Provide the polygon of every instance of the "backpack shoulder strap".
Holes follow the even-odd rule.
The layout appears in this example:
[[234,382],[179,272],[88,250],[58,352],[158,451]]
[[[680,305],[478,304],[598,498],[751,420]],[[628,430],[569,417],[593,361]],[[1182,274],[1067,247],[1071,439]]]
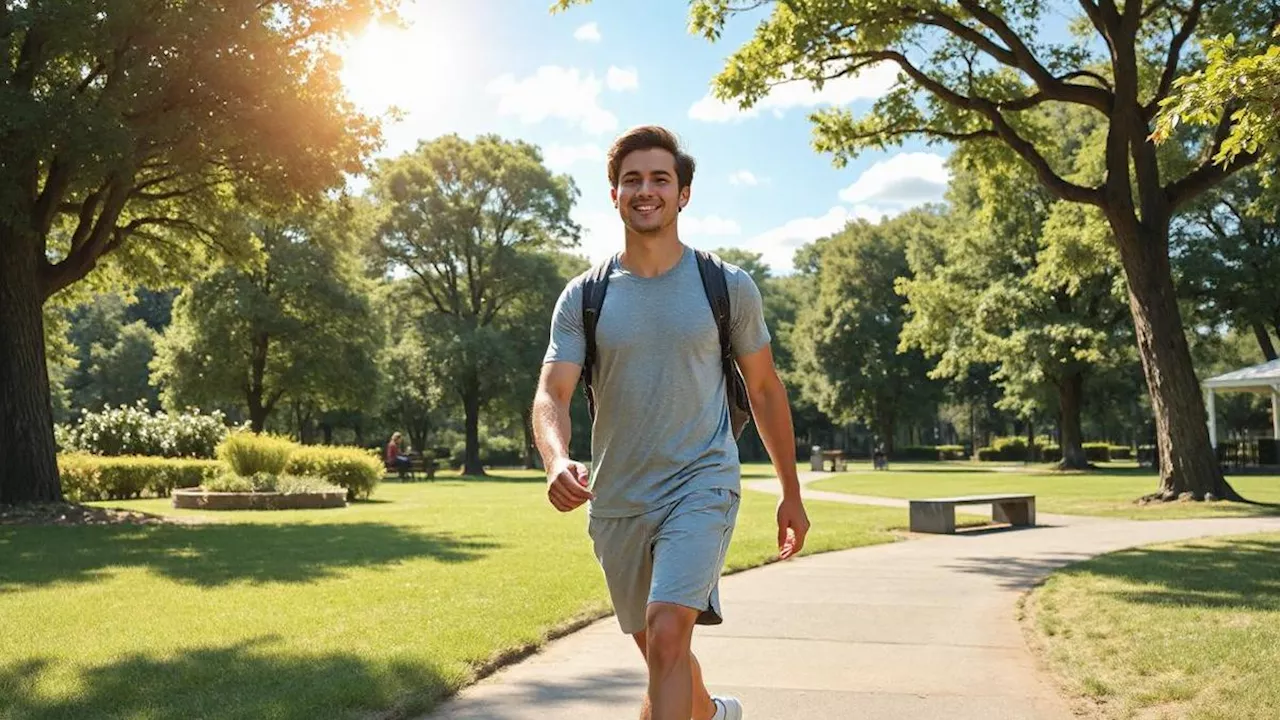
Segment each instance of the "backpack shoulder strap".
[[724,267],[719,257],[705,250],[695,250],[698,266],[706,296],[714,314],[719,334],[722,358],[727,361],[732,359],[730,336],[731,307]]
[[594,418],[594,395],[591,387],[592,369],[596,356],[596,329],[602,308],[611,270],[616,256],[611,256],[593,267],[584,280],[582,287],[582,308],[581,312],[585,341],[585,355],[581,377],[586,393],[590,415]]
[[720,342],[722,363],[726,379],[726,396],[729,412],[729,419],[733,437],[737,440],[752,417],[749,399],[744,378],[733,354],[731,343],[731,307],[724,265],[721,259],[713,253],[697,250],[696,255],[704,290],[716,321]]

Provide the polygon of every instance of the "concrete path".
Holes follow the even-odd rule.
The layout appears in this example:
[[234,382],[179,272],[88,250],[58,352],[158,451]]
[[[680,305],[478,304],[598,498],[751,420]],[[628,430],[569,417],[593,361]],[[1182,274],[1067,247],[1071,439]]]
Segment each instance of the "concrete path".
[[[1148,543],[1214,535],[1280,531],[1280,518],[1141,521],[1108,520],[1040,515],[1038,528],[921,537],[910,541],[804,557],[725,577],[722,586],[726,623],[697,629],[693,643],[712,693],[732,693],[742,698],[750,720],[874,718],[881,720],[1068,720],[1072,715],[1027,648],[1014,612],[1018,597],[1054,569],[1097,554]],[[620,634],[612,616],[548,645],[542,652],[467,689],[432,716],[436,720],[609,720],[635,717],[646,683],[645,669],[631,639]],[[777,481],[750,481],[747,487],[776,491]],[[830,493],[807,492],[806,498],[849,500]],[[819,476],[805,473],[804,482]]]

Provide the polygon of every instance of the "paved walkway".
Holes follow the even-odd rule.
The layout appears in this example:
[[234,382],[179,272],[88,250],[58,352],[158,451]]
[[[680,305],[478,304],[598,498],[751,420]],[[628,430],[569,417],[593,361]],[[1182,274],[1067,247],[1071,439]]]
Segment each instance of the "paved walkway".
[[[1094,555],[1136,545],[1211,535],[1280,531],[1280,518],[1129,521],[1040,515],[1038,528],[924,537],[910,541],[803,557],[726,577],[721,581],[727,622],[697,630],[693,644],[711,690],[741,696],[751,720],[815,718],[876,718],[880,720],[1068,720],[1073,717],[1027,648],[1013,610],[1018,597],[1054,569]],[[635,717],[646,683],[645,669],[631,639],[620,634],[612,616],[548,645],[542,652],[467,689],[432,716],[433,720],[597,720]],[[850,502],[849,496],[809,491],[805,498]],[[776,492],[777,481],[750,481],[748,487]],[[902,500],[862,498],[878,505],[905,506]],[[821,475],[803,473],[806,484]]]

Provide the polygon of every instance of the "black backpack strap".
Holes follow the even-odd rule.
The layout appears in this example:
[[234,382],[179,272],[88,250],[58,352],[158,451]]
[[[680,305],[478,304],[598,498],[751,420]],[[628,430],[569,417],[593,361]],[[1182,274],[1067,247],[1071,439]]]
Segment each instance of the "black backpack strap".
[[587,400],[590,417],[595,418],[595,404],[594,395],[591,385],[593,368],[597,353],[596,338],[596,330],[610,275],[616,256],[612,256],[593,267],[584,280],[582,287],[582,318],[586,349],[581,377]]
[[744,379],[733,355],[731,340],[731,305],[723,263],[715,254],[700,250],[694,250],[705,293],[716,321],[720,342],[722,363],[726,381],[726,391],[733,437],[738,438],[751,417],[750,405]]
[[703,250],[695,250],[698,266],[706,296],[714,314],[719,334],[722,360],[728,362],[733,360],[730,337],[731,308],[726,278],[721,260],[713,254]]

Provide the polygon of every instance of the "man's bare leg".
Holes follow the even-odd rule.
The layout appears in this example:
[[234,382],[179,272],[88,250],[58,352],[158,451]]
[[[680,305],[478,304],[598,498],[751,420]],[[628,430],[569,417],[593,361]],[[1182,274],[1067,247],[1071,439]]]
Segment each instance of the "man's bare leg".
[[647,615],[648,627],[645,633],[639,633],[633,636],[649,666],[649,690],[642,708],[641,720],[681,720],[691,717],[695,720],[709,720],[714,716],[716,709],[704,685],[700,667],[689,648],[698,611],[682,606],[664,603],[654,603],[649,606]]
[[[691,674],[693,694],[693,705],[694,711],[692,716],[694,720],[709,720],[714,716],[716,709],[704,682],[700,666],[695,655],[690,651]],[[633,634],[633,638],[647,662],[646,640],[647,632],[643,631]],[[647,691],[642,702],[640,720],[651,720],[651,704]]]

